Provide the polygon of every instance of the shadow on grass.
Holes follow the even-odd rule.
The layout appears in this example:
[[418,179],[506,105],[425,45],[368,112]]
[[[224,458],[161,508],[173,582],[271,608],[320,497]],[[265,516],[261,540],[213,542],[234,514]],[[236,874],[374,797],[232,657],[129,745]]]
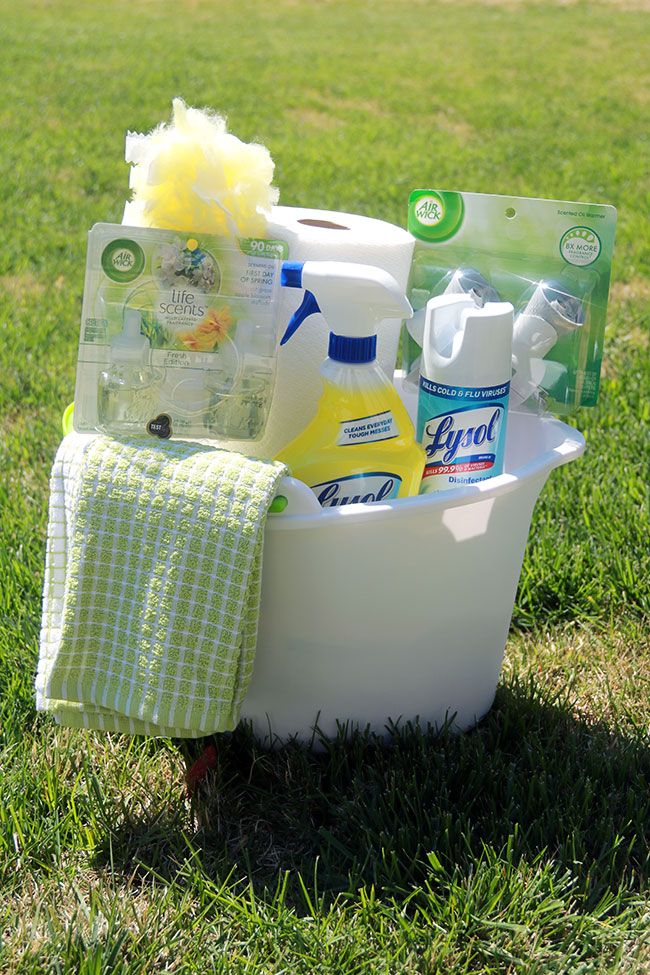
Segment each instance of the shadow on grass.
[[578,719],[562,699],[546,697],[533,683],[513,683],[499,689],[493,710],[473,732],[453,738],[410,726],[393,731],[390,748],[371,735],[358,734],[328,744],[326,752],[314,755],[291,743],[272,753],[260,748],[245,729],[217,741],[218,763],[193,803],[192,825],[176,811],[158,810],[145,820],[124,815],[97,854],[99,861],[129,873],[154,871],[168,880],[180,875],[190,861],[212,880],[221,884],[229,875],[251,885],[260,898],[275,890],[285,870],[292,872],[287,897],[302,897],[296,880],[299,872],[310,895],[330,896],[371,884],[387,895],[402,896],[431,874],[427,854],[433,851],[445,873],[470,873],[487,847],[514,863],[542,858],[576,878],[575,892],[588,908],[609,891],[640,888],[650,869],[650,747],[640,732],[630,737],[617,736],[604,724]]

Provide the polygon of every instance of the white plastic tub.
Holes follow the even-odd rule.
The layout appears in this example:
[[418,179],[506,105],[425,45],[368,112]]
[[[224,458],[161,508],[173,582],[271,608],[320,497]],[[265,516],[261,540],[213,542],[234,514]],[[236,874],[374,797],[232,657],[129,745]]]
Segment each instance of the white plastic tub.
[[272,741],[293,736],[311,742],[315,723],[327,737],[336,733],[338,721],[386,734],[387,720],[416,720],[441,726],[447,721],[455,731],[468,729],[489,710],[495,694],[534,504],[551,470],[581,455],[586,445],[579,431],[551,418],[511,412],[508,419],[506,473],[474,486],[380,504],[321,509],[312,493],[298,481],[287,485],[289,504],[285,512],[268,518],[265,541],[261,616],[255,669],[242,712],[260,738]]

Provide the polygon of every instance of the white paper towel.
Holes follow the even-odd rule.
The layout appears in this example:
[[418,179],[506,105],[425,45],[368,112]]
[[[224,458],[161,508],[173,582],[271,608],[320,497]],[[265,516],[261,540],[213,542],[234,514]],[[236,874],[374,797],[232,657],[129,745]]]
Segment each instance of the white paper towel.
[[[278,206],[273,209],[267,232],[269,238],[286,240],[289,245],[289,261],[330,260],[353,262],[378,266],[391,274],[406,292],[415,239],[405,230],[387,222],[360,215],[324,210]],[[327,355],[329,330],[336,331],[336,322],[326,323],[321,315],[313,315],[306,320],[287,344],[279,349],[277,379],[270,413],[263,438],[256,442],[224,442],[223,446],[262,458],[271,458],[301,431],[313,416],[322,390],[319,368]],[[395,366],[399,340],[401,320],[385,320],[378,333],[377,358],[384,371],[391,377]],[[280,336],[303,298],[303,292],[291,289],[281,289],[280,315]]]

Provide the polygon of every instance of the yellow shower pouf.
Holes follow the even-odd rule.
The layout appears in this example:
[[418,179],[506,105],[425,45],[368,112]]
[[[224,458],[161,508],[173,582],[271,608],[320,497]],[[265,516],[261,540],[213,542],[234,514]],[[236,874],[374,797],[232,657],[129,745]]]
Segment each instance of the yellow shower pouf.
[[131,166],[130,185],[133,192],[132,202],[126,204],[123,222],[132,225],[243,237],[262,235],[272,206],[278,202],[279,191],[271,185],[275,165],[265,146],[245,143],[226,131],[226,119],[214,113],[187,107],[180,97],[173,100],[172,123],[160,125],[149,134],[127,133],[125,159]]

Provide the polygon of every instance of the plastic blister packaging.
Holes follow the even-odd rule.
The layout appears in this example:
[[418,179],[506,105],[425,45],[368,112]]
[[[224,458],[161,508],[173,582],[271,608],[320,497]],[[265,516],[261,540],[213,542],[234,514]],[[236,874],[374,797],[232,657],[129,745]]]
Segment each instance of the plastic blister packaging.
[[425,306],[429,298],[447,293],[471,295],[480,307],[487,301],[510,301],[515,307],[511,393],[511,405],[536,412],[567,413],[580,406],[594,406],[597,400],[616,218],[616,210],[610,206],[433,190],[415,190],[409,200],[409,230],[417,237],[408,293],[416,313],[404,329],[402,359],[408,383],[418,383]]
[[289,250],[283,241],[248,239],[239,241],[208,235],[190,235],[164,230],[98,224],[90,231],[89,238],[75,398],[75,429],[81,432],[100,431],[110,434],[254,441],[263,436],[275,383],[277,354],[279,266]]

